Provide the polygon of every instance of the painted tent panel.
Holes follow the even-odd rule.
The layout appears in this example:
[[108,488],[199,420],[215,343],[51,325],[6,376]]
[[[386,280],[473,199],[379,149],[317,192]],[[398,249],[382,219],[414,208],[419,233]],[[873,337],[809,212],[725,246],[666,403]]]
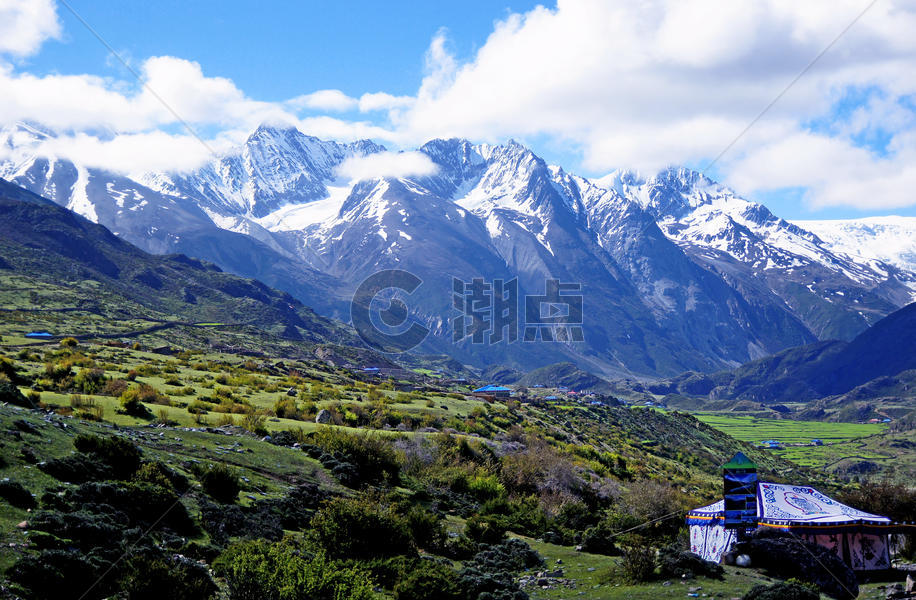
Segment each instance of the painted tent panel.
[[848,543],[851,567],[855,570],[882,570],[891,568],[887,535],[876,535],[857,533],[853,534],[846,534],[846,539]]
[[845,536],[841,533],[835,533],[833,534],[809,534],[799,536],[804,540],[818,545],[828,549],[842,559],[844,558],[844,544]]
[[758,518],[766,520],[799,523],[822,524],[841,524],[865,521],[875,523],[891,523],[890,519],[853,508],[834,500],[811,487],[760,482],[758,486],[757,505]]
[[726,529],[722,524],[690,525],[690,537],[691,551],[706,560],[719,562],[722,555],[728,551],[737,539],[735,530]]

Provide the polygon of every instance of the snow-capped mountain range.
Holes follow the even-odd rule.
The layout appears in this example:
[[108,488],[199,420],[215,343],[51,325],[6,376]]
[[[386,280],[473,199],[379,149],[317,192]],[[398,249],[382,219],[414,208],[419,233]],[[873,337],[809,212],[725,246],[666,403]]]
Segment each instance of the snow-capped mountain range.
[[860,262],[877,262],[889,264],[905,271],[916,272],[916,217],[884,216],[858,219],[795,221],[796,225],[817,235],[833,253],[846,255]]
[[[457,140],[433,140],[418,149],[436,165],[435,175],[346,181],[337,174],[343,161],[385,151],[369,140],[346,144],[320,140],[290,128],[260,126],[241,146],[216,158],[194,172],[120,175],[33,151],[52,131],[20,123],[0,130],[0,146],[7,158],[0,162],[0,176],[64,205],[152,252],[181,252],[213,261],[226,269],[286,290],[325,313],[347,317],[346,299],[362,279],[382,268],[405,268],[425,281],[412,298],[412,312],[434,332],[423,348],[448,353],[471,365],[501,363],[528,368],[568,359],[603,373],[671,374],[691,369],[711,371],[817,339],[850,338],[889,312],[913,300],[916,283],[912,247],[903,248],[911,222],[904,220],[866,227],[790,223],[694,171],[672,168],[647,177],[624,170],[591,181],[548,164],[520,144],[489,145]],[[452,278],[518,279],[520,294],[543,294],[545,278],[583,284],[584,342],[451,343]],[[879,253],[880,245],[861,242],[885,236],[891,228],[901,243],[896,254]]]

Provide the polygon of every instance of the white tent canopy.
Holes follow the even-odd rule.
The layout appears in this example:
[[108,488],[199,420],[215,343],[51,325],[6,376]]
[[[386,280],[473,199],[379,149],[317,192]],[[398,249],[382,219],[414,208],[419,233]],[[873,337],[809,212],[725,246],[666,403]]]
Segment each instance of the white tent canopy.
[[757,492],[758,519],[762,522],[776,524],[805,524],[813,526],[841,526],[853,524],[885,525],[889,526],[893,522],[889,518],[862,511],[843,504],[823,494],[813,487],[759,482]]
[[[874,570],[891,568],[887,534],[911,525],[894,524],[889,518],[855,509],[839,502],[811,487],[763,482],[757,482],[757,522],[759,527],[769,527],[788,531],[805,540],[829,548],[855,570]],[[718,562],[736,541],[736,530],[725,528],[724,500],[690,511],[686,517],[690,530],[691,550],[705,559]]]

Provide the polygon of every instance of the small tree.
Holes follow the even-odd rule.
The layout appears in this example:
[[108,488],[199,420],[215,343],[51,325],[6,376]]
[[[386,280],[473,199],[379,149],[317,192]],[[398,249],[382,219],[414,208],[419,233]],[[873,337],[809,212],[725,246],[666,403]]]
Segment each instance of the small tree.
[[653,577],[656,566],[656,556],[655,549],[651,547],[646,539],[638,535],[630,534],[622,537],[621,542],[622,556],[620,564],[625,579],[631,583],[640,583],[648,581]]
[[241,487],[238,475],[226,465],[218,463],[200,471],[197,476],[205,493],[218,502],[226,504],[235,502]]
[[259,414],[253,409],[248,409],[240,422],[240,426],[244,429],[258,435],[267,435],[267,430],[265,425],[266,419],[264,415]]
[[101,369],[97,369],[81,368],[74,379],[74,385],[82,392],[88,394],[94,394],[101,390],[106,381],[105,372]]
[[76,450],[82,453],[91,455],[99,461],[109,466],[112,470],[114,477],[118,479],[130,479],[139,467],[141,462],[141,451],[128,440],[114,436],[103,437],[95,435],[81,434],[75,438],[73,443]]
[[393,511],[391,507],[369,498],[336,498],[330,501],[313,517],[311,534],[317,543],[333,558],[352,559],[365,559],[416,553],[407,520]]

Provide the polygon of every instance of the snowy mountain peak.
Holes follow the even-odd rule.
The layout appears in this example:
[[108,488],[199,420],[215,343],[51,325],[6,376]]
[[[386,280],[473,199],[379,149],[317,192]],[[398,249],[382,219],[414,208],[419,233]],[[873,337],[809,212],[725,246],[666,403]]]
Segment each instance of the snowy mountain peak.
[[55,137],[54,132],[50,129],[36,123],[28,122],[18,122],[4,126],[0,130],[0,147],[5,147],[9,149],[21,149],[29,147],[49,138]]
[[303,205],[328,198],[332,194],[327,187],[335,181],[337,167],[348,158],[382,152],[385,148],[368,140],[362,140],[346,144],[323,140],[306,134],[293,127],[261,124],[247,139],[245,143],[212,160],[198,171],[187,174],[171,174],[151,173],[143,176],[143,182],[165,193],[202,200],[201,207],[210,214],[225,218],[234,217],[263,218],[287,206]]
[[916,274],[916,217],[884,216],[844,220],[797,221],[793,223],[800,228],[812,232],[832,251],[862,261],[879,261]]

